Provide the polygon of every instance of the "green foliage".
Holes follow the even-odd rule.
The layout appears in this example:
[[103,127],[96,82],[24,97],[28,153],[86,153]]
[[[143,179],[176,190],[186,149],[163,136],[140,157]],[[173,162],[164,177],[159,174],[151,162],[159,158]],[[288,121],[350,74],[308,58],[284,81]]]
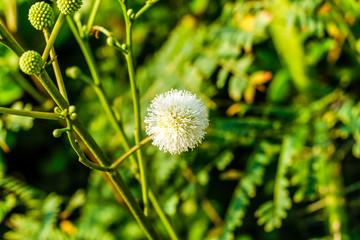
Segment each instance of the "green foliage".
[[277,170],[274,187],[274,197],[273,201],[269,201],[260,206],[258,210],[254,214],[259,218],[257,224],[264,225],[265,231],[271,231],[276,228],[280,228],[282,220],[287,217],[287,210],[291,209],[292,205],[291,199],[289,195],[288,187],[290,186],[290,182],[287,178],[286,175],[290,166],[292,165],[292,159],[297,151],[301,151],[306,139],[307,133],[306,129],[301,129],[292,136],[285,136],[282,145]]
[[[136,76],[141,98],[141,117],[145,116],[148,107],[155,96],[173,88],[191,91],[204,101],[210,112],[210,124],[203,143],[193,151],[179,155],[168,155],[149,145],[144,147],[143,154],[149,174],[148,179],[152,189],[167,217],[181,239],[337,239],[359,239],[359,205],[360,111],[358,84],[360,77],[359,32],[360,8],[356,1],[292,1],[288,0],[258,1],[219,1],[196,0],[192,1],[160,1],[145,12],[133,25],[134,54],[136,58]],[[130,216],[120,196],[116,195],[98,172],[90,173],[78,163],[65,137],[53,140],[51,133],[60,124],[1,114],[0,123],[0,147],[5,151],[0,153],[0,234],[6,239],[146,239],[141,229]],[[79,48],[65,23],[60,33],[55,46],[71,103],[77,105],[77,113],[100,146],[113,161],[124,153],[119,137],[111,125],[91,85],[93,79]],[[97,64],[101,83],[117,118],[129,139],[130,147],[134,144],[134,122],[131,93],[125,61],[121,53],[106,44],[107,35],[95,34],[86,37]],[[17,67],[18,59],[4,46],[0,45],[0,105],[23,110],[53,111],[51,103],[45,101],[44,94],[32,77],[23,75]],[[124,24],[118,0],[102,0],[94,24],[105,28],[121,43],[125,42]],[[31,28],[26,18],[31,3],[17,0],[19,28],[15,35],[26,49],[34,49],[41,53],[45,44],[40,33]],[[141,199],[141,188],[132,173],[131,158],[127,160],[118,168],[135,197]],[[83,35],[94,1],[84,1],[84,6],[72,17]],[[164,239],[169,238],[165,228],[151,206],[149,218]],[[0,1],[0,19],[9,19],[9,1]],[[138,0],[127,3],[135,12],[143,6],[145,1]],[[31,89],[41,94],[36,97]]]
[[14,72],[15,72],[14,65],[16,66],[16,59],[11,53],[11,51],[4,46],[0,45],[0,82],[0,105],[3,106],[7,105],[19,99],[23,95],[23,91],[21,87],[16,83]]

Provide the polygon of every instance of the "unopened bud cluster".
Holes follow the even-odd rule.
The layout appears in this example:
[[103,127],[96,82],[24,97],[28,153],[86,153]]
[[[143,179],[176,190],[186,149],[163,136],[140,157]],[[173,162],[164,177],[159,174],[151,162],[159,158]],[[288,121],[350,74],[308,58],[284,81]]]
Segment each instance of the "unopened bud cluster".
[[73,13],[80,9],[82,5],[82,0],[58,0],[57,3],[57,5],[59,9],[64,15],[68,15]]
[[52,9],[50,5],[44,2],[38,2],[34,4],[30,7],[28,18],[31,24],[34,28],[38,30],[42,30],[47,28],[51,28],[53,26],[55,17]]
[[43,65],[43,60],[41,56],[38,52],[31,50],[29,50],[22,54],[19,61],[20,69],[25,73],[29,75],[36,74],[40,73]]

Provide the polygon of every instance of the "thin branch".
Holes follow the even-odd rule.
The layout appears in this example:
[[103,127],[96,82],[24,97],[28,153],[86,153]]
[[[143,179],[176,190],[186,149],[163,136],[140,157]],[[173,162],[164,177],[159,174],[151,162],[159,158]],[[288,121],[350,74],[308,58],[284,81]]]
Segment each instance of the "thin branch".
[[134,20],[138,18],[148,9],[157,2],[160,0],[150,0],[148,1],[147,1],[145,5],[135,14]]
[[115,161],[110,167],[110,168],[115,169],[117,167],[126,159],[136,151],[146,144],[150,141],[152,136],[148,136],[148,137],[144,139],[136,145],[134,146],[128,151]]
[[56,39],[59,32],[67,16],[61,13],[60,13],[53,29],[50,36],[44,51],[42,57],[44,61],[45,62],[46,62],[50,52]]
[[62,117],[57,114],[53,113],[43,112],[35,111],[19,110],[8,108],[0,107],[0,113],[5,114],[17,115],[18,116],[35,118],[39,119],[54,120],[64,120]]

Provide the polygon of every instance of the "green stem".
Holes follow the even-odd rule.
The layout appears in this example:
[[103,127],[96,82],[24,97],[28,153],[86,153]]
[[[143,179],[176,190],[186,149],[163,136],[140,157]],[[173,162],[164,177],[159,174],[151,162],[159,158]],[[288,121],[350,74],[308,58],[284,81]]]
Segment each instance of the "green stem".
[[6,30],[2,24],[1,22],[0,24],[0,42],[2,43],[10,49],[19,56],[20,56],[25,52],[23,48],[18,44]]
[[151,1],[147,1],[145,5],[136,13],[134,20],[136,20],[141,15],[149,8],[157,2],[160,0],[149,0]]
[[139,149],[151,140],[151,136],[148,136],[148,137],[144,139],[136,145],[134,146],[128,151],[119,158],[114,162],[113,161],[112,165],[109,167],[113,169],[117,167],[126,159],[136,151]]
[[0,107],[0,113],[4,114],[8,114],[26,117],[37,118],[37,119],[56,120],[63,120],[63,118],[58,115],[59,114],[45,112],[33,111],[19,110],[8,108]]
[[[73,133],[72,131],[73,129],[71,121],[68,118],[66,119],[67,125],[70,129],[67,133],[67,134],[70,144],[79,157],[79,161],[84,165],[92,169],[108,172],[112,170],[111,169],[107,167],[100,166],[89,161],[77,143]],[[50,56],[53,61],[52,63],[59,90],[62,96],[69,102],[65,86],[59,65],[57,59],[54,47],[52,47],[50,52]],[[44,36],[47,42],[49,41],[49,31],[46,29],[43,30]]]
[[[114,127],[122,142],[127,142],[124,132],[122,128],[116,119],[115,115],[111,108],[111,106],[104,92],[100,79],[94,58],[90,50],[88,43],[83,40],[80,36],[77,31],[74,23],[72,19],[69,17],[67,17],[68,23],[82,51],[89,68],[92,77],[94,82],[92,86],[100,101],[111,123]],[[127,149],[124,150],[126,151],[130,148],[127,144]]]
[[45,62],[46,62],[50,52],[56,39],[58,34],[60,30],[62,25],[64,22],[67,16],[61,13],[60,13],[53,29],[44,51],[42,57],[44,61]]
[[177,240],[179,239],[171,224],[163,211],[152,191],[149,188],[149,198],[155,210],[158,214],[161,220],[168,232],[172,240]]
[[[136,201],[128,188],[123,181],[119,173],[113,171],[109,176],[118,191],[123,198],[129,209],[142,228],[149,239],[158,239],[157,234],[153,228],[153,227],[149,221],[142,212]],[[98,160],[104,165],[109,166],[110,162],[103,152],[79,120],[75,120],[73,123],[75,130],[86,145]]]
[[[119,173],[115,172],[111,172],[111,174],[107,173],[111,181],[113,182],[116,189],[123,199],[132,214],[149,239],[158,239],[158,235],[154,229],[151,223],[148,219],[142,212],[140,208],[132,194],[124,182]],[[79,119],[75,119],[72,123],[75,131],[83,141],[92,153],[102,166],[109,166],[111,162],[110,161],[80,121]],[[36,76],[61,110],[67,109],[70,105],[68,103],[63,97],[50,78],[45,70]],[[15,52],[18,56],[23,53],[22,48],[16,43],[14,39],[6,39],[5,42],[10,44],[6,45]],[[0,25],[0,32],[2,40],[7,37],[11,38],[8,33],[4,34],[7,31]]]
[[[80,36],[77,31],[75,24],[70,17],[66,19],[84,55],[86,62],[88,63],[91,74],[95,82],[99,82],[100,84],[99,78],[94,59],[91,54],[90,51],[84,41]],[[125,151],[129,151],[130,147],[127,139],[121,127],[117,121],[115,115],[112,110],[107,100],[105,101],[106,97],[101,88],[96,92],[99,98],[114,129],[115,129],[121,138],[121,142]],[[160,217],[166,215],[161,208],[155,208],[155,206],[160,206],[159,202],[154,196],[153,192],[149,188],[149,195],[153,205],[170,236],[176,236],[175,232],[170,223],[166,217]],[[139,177],[135,170],[139,168],[133,155],[130,155],[130,159],[132,163],[133,167],[132,169],[136,178],[140,181]],[[179,239],[176,237],[172,237],[173,240]],[[125,137],[121,137],[122,135]]]
[[[127,63],[133,101],[134,114],[135,120],[135,125],[134,129],[135,133],[135,141],[137,145],[140,142],[141,136],[141,125],[140,106],[139,91],[136,84],[135,75],[135,67],[133,55],[132,42],[132,21],[127,13],[127,8],[124,2],[119,1],[124,16],[126,28],[126,35],[127,53],[125,56]],[[142,157],[141,148],[137,152],[138,162],[140,173],[141,185],[143,198],[144,208],[144,214],[148,216],[148,195],[147,178],[147,174],[144,161]]]
[[[56,81],[57,79],[57,84],[60,92],[65,99],[69,102],[68,97],[65,86],[60,68],[58,62],[56,54],[54,47],[52,47],[50,51],[50,55],[51,59],[53,59],[52,63],[55,75]],[[44,29],[43,31],[45,39],[48,44],[49,41],[50,34],[48,30],[49,29]]]
[[101,0],[95,0],[90,14],[86,29],[85,35],[87,36],[90,32],[92,28],[97,12],[101,2]]

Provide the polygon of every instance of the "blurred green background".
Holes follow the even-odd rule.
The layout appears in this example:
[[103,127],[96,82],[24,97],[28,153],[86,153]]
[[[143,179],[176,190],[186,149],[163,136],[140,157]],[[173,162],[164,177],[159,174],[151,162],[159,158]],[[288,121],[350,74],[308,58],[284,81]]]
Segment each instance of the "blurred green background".
[[[142,118],[155,95],[176,88],[191,91],[203,100],[210,112],[210,125],[203,143],[193,151],[179,155],[164,154],[150,144],[144,148],[150,184],[181,239],[233,239],[237,240],[266,239],[360,239],[360,106],[358,102],[360,90],[360,3],[354,0],[266,0],[260,1],[160,0],[136,22],[133,29],[138,81],[140,87]],[[79,163],[66,138],[54,139],[51,132],[61,125],[56,122],[0,115],[0,235],[5,239],[145,239],[144,235],[119,198],[115,196],[100,173],[89,170]],[[100,70],[102,84],[132,143],[134,123],[130,90],[125,61],[122,55],[106,44],[106,37],[100,34],[98,38],[91,36],[90,43]],[[0,105],[19,109],[52,111],[52,105],[44,91],[33,78],[23,75],[18,69],[18,59],[10,50],[0,45]],[[77,112],[101,147],[114,160],[124,152],[92,88],[68,73],[65,80],[71,103],[77,106]],[[42,33],[32,28],[27,18],[29,7],[37,1],[23,0],[0,0],[0,19],[25,49],[32,49],[42,52],[45,45]],[[84,75],[91,76],[85,60],[66,22],[55,44],[60,66],[63,71],[74,66],[80,67]],[[116,0],[102,0],[95,24],[105,27],[123,42],[125,33],[120,7]],[[129,170],[130,163],[124,163],[120,171],[140,203],[141,189]],[[93,2],[86,0],[76,19],[86,25]],[[152,210],[150,217],[166,240],[169,236]],[[135,11],[146,3],[142,0],[135,0],[128,3]],[[41,95],[25,91],[22,86],[30,83]]]

